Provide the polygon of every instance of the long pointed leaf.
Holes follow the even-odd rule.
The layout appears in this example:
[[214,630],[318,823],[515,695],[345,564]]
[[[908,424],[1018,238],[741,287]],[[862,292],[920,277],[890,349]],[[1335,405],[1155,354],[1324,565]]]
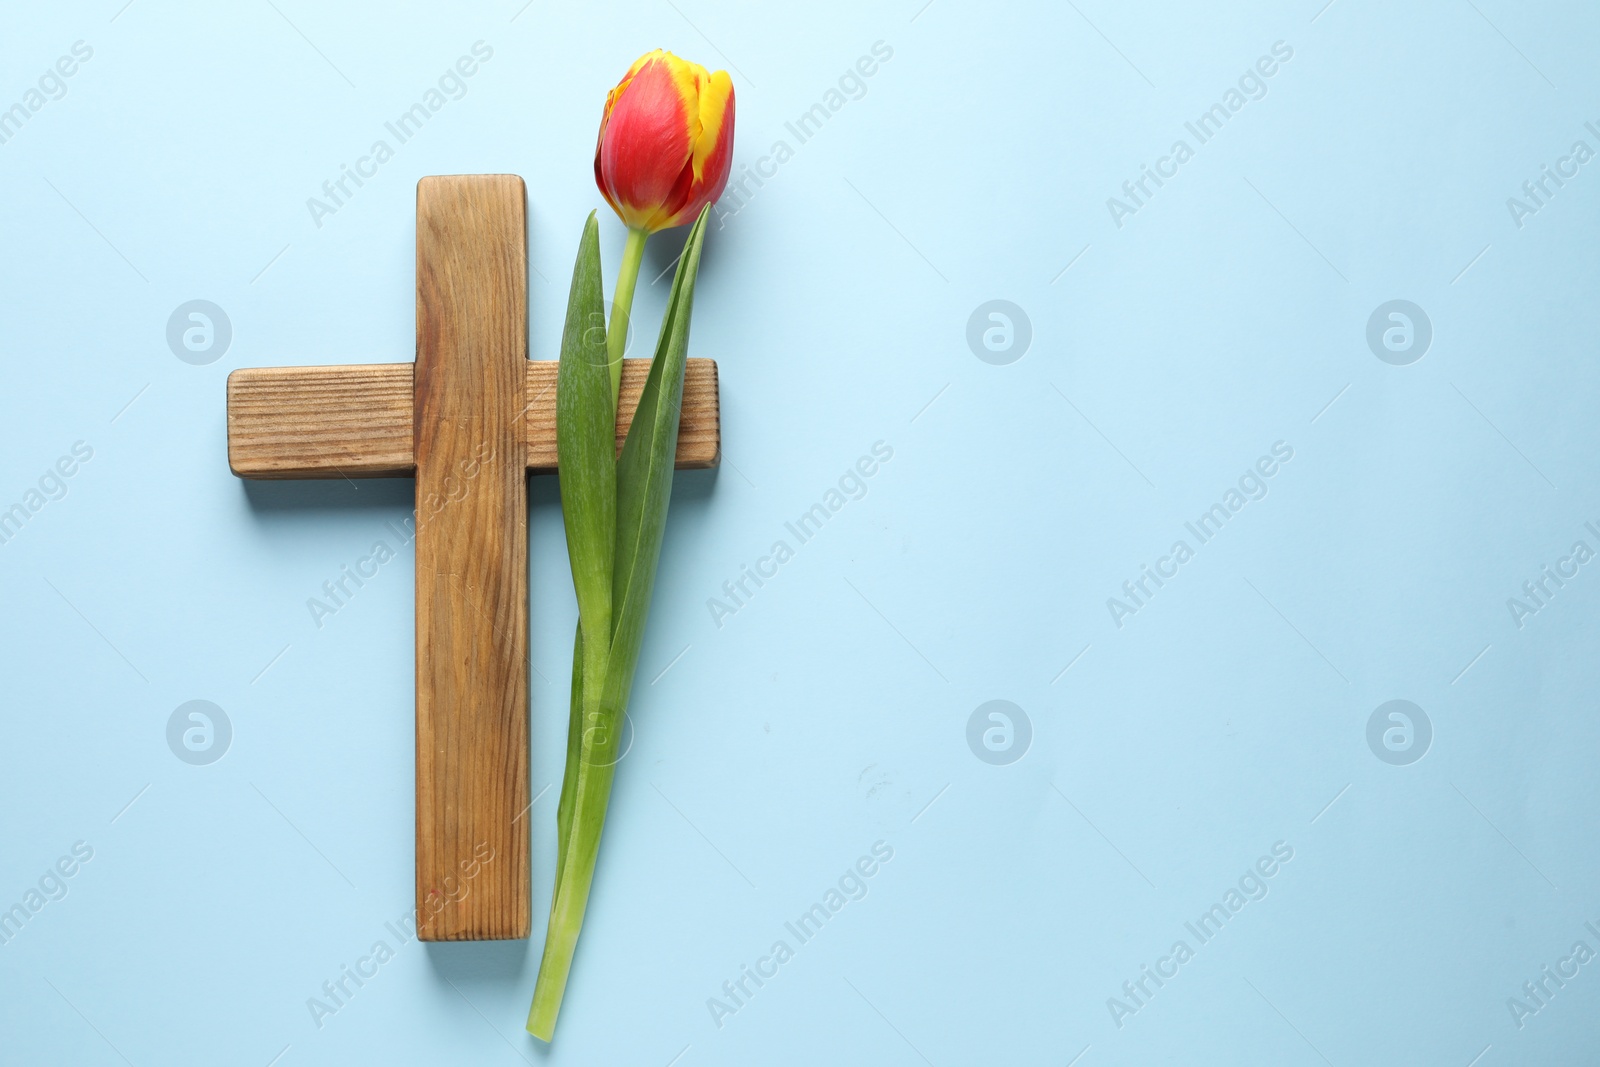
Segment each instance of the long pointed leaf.
[[557,378],[557,439],[559,484],[567,543],[583,633],[598,651],[609,645],[616,520],[615,409],[611,400],[597,220],[592,212],[583,231],[567,307]]
[[707,214],[704,210],[691,230],[679,262],[651,369],[617,466],[617,521],[612,638],[603,703],[618,714],[625,708],[641,646],[663,538],[675,462],[695,282],[703,244]]

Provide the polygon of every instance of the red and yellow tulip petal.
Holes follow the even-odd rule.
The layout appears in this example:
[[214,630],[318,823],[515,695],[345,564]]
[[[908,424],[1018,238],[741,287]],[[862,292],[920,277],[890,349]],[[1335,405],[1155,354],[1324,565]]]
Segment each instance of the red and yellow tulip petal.
[[644,225],[673,192],[680,171],[691,155],[699,116],[689,113],[693,100],[682,92],[679,78],[663,57],[646,62],[633,76],[612,107],[599,148],[599,166],[609,198],[630,225]]
[[596,182],[603,196],[628,226],[651,231],[688,222],[724,190],[731,165],[734,108],[732,83],[725,71],[713,73],[658,49],[641,57],[608,95],[597,140],[595,162]]
[[704,206],[718,199],[725,188],[731,168],[735,120],[735,102],[731,80],[724,70],[705,76],[698,101],[700,131],[695,143],[688,169],[692,175],[690,190],[684,201],[678,204],[668,227],[692,222]]

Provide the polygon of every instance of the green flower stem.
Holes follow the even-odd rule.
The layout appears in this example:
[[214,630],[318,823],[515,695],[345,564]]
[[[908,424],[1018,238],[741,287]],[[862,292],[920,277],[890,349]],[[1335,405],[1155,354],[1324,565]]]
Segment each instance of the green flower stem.
[[546,1041],[551,1041],[565,990],[592,883],[617,760],[621,733],[616,709],[603,700],[610,653],[602,641],[584,641],[580,633],[576,658],[581,658],[582,685],[574,690],[582,709],[571,726],[582,730],[576,766],[570,758],[563,786],[563,801],[570,805],[564,814],[561,846],[549,924],[534,995],[526,1025],[528,1032]]
[[638,274],[649,233],[643,229],[629,228],[614,292],[613,311],[607,334],[608,360],[610,370],[613,403],[620,394],[620,381],[631,309]]

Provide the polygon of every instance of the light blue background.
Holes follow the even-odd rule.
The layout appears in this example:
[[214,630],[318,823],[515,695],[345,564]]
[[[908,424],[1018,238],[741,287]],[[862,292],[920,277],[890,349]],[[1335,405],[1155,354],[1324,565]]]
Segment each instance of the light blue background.
[[[604,12],[551,3],[107,3],[7,6],[0,16],[0,106],[9,106],[78,39],[95,55],[0,151],[0,508],[17,501],[80,439],[95,455],[0,553],[6,754],[0,781],[0,908],[14,903],[78,840],[95,855],[0,953],[0,1060],[8,1064],[667,1063],[1490,1065],[1595,1062],[1600,963],[1590,963],[1519,1030],[1506,1002],[1596,926],[1597,563],[1518,627],[1505,603],[1600,521],[1600,428],[1594,419],[1599,163],[1590,163],[1519,229],[1505,203],[1600,120],[1600,18],[1589,4],[1477,0],[987,5],[955,0],[749,6],[718,0],[648,0]],[[523,1034],[550,889],[574,606],[553,479],[536,479],[531,502],[532,789],[534,935],[530,942],[405,947],[320,1030],[305,1003],[412,906],[412,559],[408,550],[318,630],[305,603],[411,509],[408,481],[245,486],[226,467],[223,380],[237,366],[408,360],[413,346],[413,185],[427,173],[515,171],[531,190],[531,350],[553,358],[575,239],[597,196],[590,159],[603,94],[635,55],[656,45],[734,72],[740,166],[788,140],[795,155],[707,240],[692,350],[721,364],[725,465],[679,479],[600,871],[554,1046]],[[1295,458],[1136,615],[1115,626],[1105,603],[1280,440]],[[706,1004],[878,840],[895,854],[853,901],[719,1029]],[[494,58],[335,215],[314,226],[305,204],[480,39]],[[716,626],[706,605],[879,440],[894,458],[735,615]],[[223,706],[235,733],[221,761],[190,767],[166,747],[168,715],[193,698]],[[164,341],[171,311],[197,297],[224,307],[235,338],[217,363],[180,363]],[[1368,315],[1396,297],[1425,308],[1435,336],[1421,361],[1393,367],[1366,346]],[[1393,767],[1367,747],[1367,717],[1397,697],[1424,708],[1435,734],[1421,761]],[[992,767],[968,750],[967,717],[992,698],[1019,704],[1034,733],[1020,761]],[[1034,339],[1019,362],[991,366],[967,347],[968,316],[997,297],[1024,308]],[[1184,930],[1280,840],[1295,857],[1204,947]],[[1279,40],[1294,54],[1207,145],[1183,130]],[[803,146],[786,129],[879,40],[894,56]],[[1105,202],[1182,136],[1197,154],[1119,229]],[[1106,1002],[1182,937],[1196,956],[1119,1028]],[[635,315],[657,322],[677,241],[653,241]],[[608,263],[622,247],[619,224],[601,211]]]

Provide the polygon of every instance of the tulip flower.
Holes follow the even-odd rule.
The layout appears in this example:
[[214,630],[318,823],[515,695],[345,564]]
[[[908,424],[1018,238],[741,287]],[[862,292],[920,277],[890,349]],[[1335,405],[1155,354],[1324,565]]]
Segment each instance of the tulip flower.
[[727,71],[710,72],[659,48],[637,59],[607,96],[596,145],[594,171],[599,191],[629,229],[614,295],[613,312],[607,336],[613,396],[618,392],[629,316],[637,275],[649,234],[691,222],[724,191],[731,167],[735,119],[734,89]]
[[[557,457],[563,518],[579,616],[574,649],[566,764],[557,811],[557,867],[546,938],[527,1023],[528,1032],[546,1041],[552,1040],[592,887],[628,704],[643,642],[671,492],[695,285],[711,204],[727,184],[731,161],[735,103],[730,78],[657,50],[637,60],[606,99],[593,166],[600,191],[629,230],[609,323],[603,337],[594,325],[603,320],[598,221],[592,212],[584,229],[570,293],[557,377]],[[650,370],[620,454],[616,450],[616,411],[629,311],[646,241],[652,232],[693,221],[680,256]]]

